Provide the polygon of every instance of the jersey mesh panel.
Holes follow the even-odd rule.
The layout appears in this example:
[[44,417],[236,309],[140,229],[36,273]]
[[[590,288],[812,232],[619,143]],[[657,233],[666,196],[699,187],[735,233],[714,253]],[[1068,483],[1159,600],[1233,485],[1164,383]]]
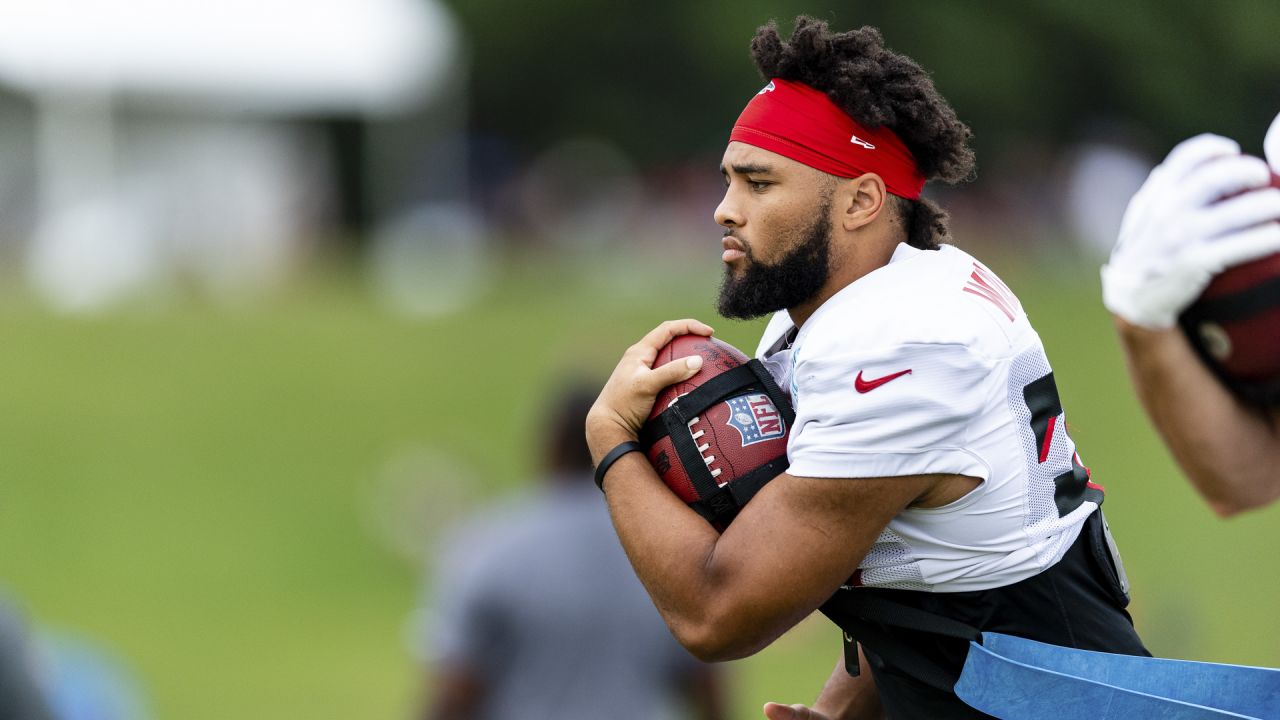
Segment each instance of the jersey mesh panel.
[[[1016,419],[1019,435],[1024,447],[1027,484],[1024,527],[1036,553],[1036,561],[1045,566],[1060,556],[1066,536],[1063,532],[1071,523],[1059,518],[1055,498],[1056,487],[1051,462],[1039,463],[1040,450],[1031,424],[1032,415],[1024,396],[1024,389],[1030,383],[1050,373],[1051,369],[1042,349],[1035,348],[1019,355],[1012,361],[1009,378],[1009,405]],[[1067,444],[1067,458],[1075,451],[1065,431],[1055,431],[1050,449],[1056,450]]]
[[932,585],[925,582],[916,560],[904,540],[891,529],[885,528],[860,565],[863,585],[896,589],[928,591],[932,589]]

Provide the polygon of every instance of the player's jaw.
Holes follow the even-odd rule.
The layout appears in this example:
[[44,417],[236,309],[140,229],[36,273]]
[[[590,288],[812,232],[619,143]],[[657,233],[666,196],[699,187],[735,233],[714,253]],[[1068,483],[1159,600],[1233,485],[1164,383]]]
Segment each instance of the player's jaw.
[[723,239],[725,270],[717,301],[717,309],[723,317],[739,319],[751,319],[779,310],[795,307],[813,299],[827,283],[830,277],[831,206],[829,200],[820,204],[807,227],[797,228],[774,240],[778,246],[787,248],[774,262],[766,263],[756,259],[752,243],[729,230]]

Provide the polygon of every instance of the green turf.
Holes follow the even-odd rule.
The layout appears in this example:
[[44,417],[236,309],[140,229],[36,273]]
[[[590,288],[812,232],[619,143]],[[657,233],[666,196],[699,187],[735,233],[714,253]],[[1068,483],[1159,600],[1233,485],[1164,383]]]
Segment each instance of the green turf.
[[[625,346],[664,317],[693,314],[709,320],[714,269],[670,276],[653,290],[632,278],[660,276],[657,266],[634,260],[593,269],[533,261],[512,262],[479,306],[452,318],[415,323],[383,312],[356,279],[339,273],[235,310],[184,302],[170,309],[86,319],[58,318],[18,300],[1,306],[0,454],[5,470],[0,510],[0,579],[41,624],[84,633],[113,646],[141,677],[158,719],[405,717],[419,693],[419,676],[404,640],[420,580],[417,564],[380,539],[374,508],[398,504],[385,496],[388,463],[424,448],[448,462],[416,470],[408,485],[453,482],[468,486],[438,490],[439,503],[401,508],[402,520],[427,540],[444,520],[523,483],[535,471],[533,429],[548,379],[571,369],[602,377]],[[1049,349],[1074,437],[1097,480],[1108,488],[1107,509],[1135,586],[1134,614],[1154,651],[1179,657],[1280,665],[1280,621],[1272,610],[1279,583],[1274,554],[1280,537],[1275,508],[1224,523],[1215,519],[1175,471],[1135,404],[1091,271],[1050,276],[992,262],[1021,296]],[[758,656],[734,667],[737,717],[755,717],[763,700],[806,701],[816,693],[839,652],[836,632],[815,618]],[[713,321],[723,338],[750,351],[760,324]]]

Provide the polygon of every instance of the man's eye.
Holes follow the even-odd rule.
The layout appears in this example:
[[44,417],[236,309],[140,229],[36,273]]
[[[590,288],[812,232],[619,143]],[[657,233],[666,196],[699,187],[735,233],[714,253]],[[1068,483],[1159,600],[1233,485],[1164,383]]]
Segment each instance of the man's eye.
[[753,181],[749,180],[748,184],[751,190],[758,192],[765,190],[771,183],[767,182],[759,181]]

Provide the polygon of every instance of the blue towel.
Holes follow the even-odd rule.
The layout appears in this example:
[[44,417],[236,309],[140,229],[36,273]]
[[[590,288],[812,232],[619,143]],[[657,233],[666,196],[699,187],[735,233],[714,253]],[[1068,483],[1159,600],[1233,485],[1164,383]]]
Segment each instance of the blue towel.
[[1197,720],[1215,718],[1280,719],[1280,670],[1111,654],[1066,648],[996,633],[984,633],[982,646],[973,642],[960,679],[954,690],[969,705],[996,717],[1011,720],[1052,717],[1067,720],[1126,720],[1130,718],[1159,718],[1171,720]]

